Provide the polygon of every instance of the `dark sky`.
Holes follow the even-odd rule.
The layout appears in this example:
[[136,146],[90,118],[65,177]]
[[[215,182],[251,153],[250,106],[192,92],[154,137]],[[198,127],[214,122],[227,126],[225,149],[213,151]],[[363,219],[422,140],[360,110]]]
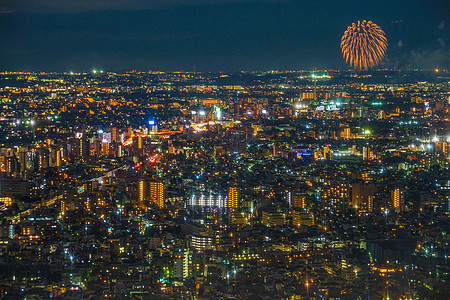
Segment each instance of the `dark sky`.
[[150,70],[180,70],[191,71],[194,65],[198,71],[221,71],[286,69],[291,70],[318,68],[337,68],[345,66],[339,49],[340,38],[347,27],[353,22],[365,19],[374,21],[386,32],[389,46],[383,65],[390,67],[409,68],[450,68],[450,1],[430,0],[328,1],[322,0],[299,1],[255,0],[119,0],[0,0],[0,70],[57,71],[80,71],[95,68],[107,71],[121,71],[133,69]]

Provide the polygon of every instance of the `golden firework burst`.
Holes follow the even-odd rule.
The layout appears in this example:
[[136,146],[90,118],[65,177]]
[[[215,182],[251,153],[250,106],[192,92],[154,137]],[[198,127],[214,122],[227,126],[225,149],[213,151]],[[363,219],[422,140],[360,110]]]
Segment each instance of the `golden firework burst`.
[[384,31],[376,24],[371,21],[362,20],[349,26],[342,37],[341,42],[341,47],[343,56],[347,63],[356,69],[360,70],[363,69],[367,70],[377,65],[381,61],[385,54],[387,49],[387,40]]

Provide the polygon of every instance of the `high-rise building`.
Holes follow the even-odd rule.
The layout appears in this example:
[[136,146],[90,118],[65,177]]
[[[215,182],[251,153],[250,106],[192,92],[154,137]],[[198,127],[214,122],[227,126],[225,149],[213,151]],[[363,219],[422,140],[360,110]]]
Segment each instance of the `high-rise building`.
[[285,217],[283,213],[276,211],[263,211],[262,214],[262,224],[263,224],[267,226],[283,226],[285,223]]
[[48,150],[44,148],[41,148],[37,150],[37,151],[39,159],[39,169],[45,169],[49,167],[50,163],[50,159]]
[[20,147],[19,150],[19,158],[20,172],[24,172],[26,169],[26,161],[27,153],[28,149],[25,147]]
[[341,209],[348,207],[350,195],[349,190],[350,192],[350,184],[348,180],[336,178],[330,178],[326,180],[324,186],[321,192],[322,202],[324,208],[328,208]]
[[304,226],[310,226],[314,225],[314,219],[312,215],[308,213],[304,212],[297,211],[293,211],[292,214],[292,225],[297,227]]
[[248,224],[248,220],[245,216],[243,212],[236,211],[229,213],[229,223],[234,225],[241,226],[246,225]]
[[331,160],[331,151],[329,147],[328,146],[324,146],[323,155],[324,159],[329,160]]
[[85,138],[83,138],[79,140],[79,152],[78,156],[84,159],[86,159],[89,155],[90,145],[89,141]]
[[364,160],[369,159],[373,156],[372,149],[369,147],[363,147],[363,158]]
[[305,194],[298,192],[294,192],[292,198],[292,207],[294,208],[301,209],[305,209],[306,207],[306,194]]
[[63,150],[62,149],[58,149],[56,152],[56,157],[55,166],[60,167],[62,163],[62,154]]
[[404,209],[405,193],[402,189],[397,187],[392,190],[391,191],[391,199],[393,208],[398,212],[403,210]]
[[342,132],[342,138],[346,139],[350,139],[351,137],[351,129],[347,127],[348,128],[344,128]]
[[101,143],[101,154],[104,155],[108,155],[109,149],[109,143],[105,140],[104,139]]
[[7,156],[5,160],[5,169],[6,173],[10,176],[16,176],[14,175],[20,171],[20,169],[19,162],[15,156]]
[[439,141],[441,142],[436,142],[436,144],[435,148],[437,153],[441,153],[445,155],[446,156],[448,156],[448,149],[449,151],[448,143],[444,141]]
[[189,269],[190,261],[192,261],[192,253],[188,247],[181,252],[175,253],[174,262],[173,273],[173,277],[176,278],[184,278],[182,279],[188,278],[190,274]]
[[377,189],[375,183],[355,183],[352,187],[352,207],[358,211],[365,212],[371,212],[373,208],[373,204],[375,196]]
[[82,136],[81,138],[76,138],[72,141],[71,146],[71,151],[72,155],[76,158],[86,159],[89,155],[90,151],[90,144],[88,139]]
[[230,186],[228,189],[228,208],[237,209],[239,206],[240,197],[238,188],[234,186]]
[[138,149],[143,149],[144,147],[144,140],[142,136],[140,136],[137,138],[138,144]]
[[111,138],[113,142],[119,142],[119,131],[117,127],[112,127],[111,130]]
[[205,235],[194,235],[192,236],[191,237],[191,246],[194,250],[199,251],[203,251],[207,249],[211,249],[213,244],[213,237]]
[[15,178],[6,177],[2,177],[1,179],[0,177],[0,194],[7,196],[12,196],[16,195],[21,196],[27,196],[29,192],[29,186],[28,181]]
[[138,201],[141,206],[147,198],[149,193],[149,183],[147,179],[140,179],[138,183]]
[[158,207],[162,208],[165,204],[165,186],[163,182],[157,181],[153,181],[144,178],[139,180],[138,185],[138,201],[140,205],[149,202],[156,204]]
[[150,202],[154,203],[155,204],[160,208],[164,207],[165,203],[165,186],[163,182],[153,181],[151,183],[150,181],[149,193],[150,191],[149,198]]

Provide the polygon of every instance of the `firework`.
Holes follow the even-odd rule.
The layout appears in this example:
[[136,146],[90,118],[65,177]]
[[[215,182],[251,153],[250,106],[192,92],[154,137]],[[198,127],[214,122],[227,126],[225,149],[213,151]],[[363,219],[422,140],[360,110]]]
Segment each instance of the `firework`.
[[343,56],[347,63],[356,69],[360,70],[363,69],[367,70],[378,64],[384,56],[387,48],[387,40],[384,31],[377,25],[371,21],[364,20],[353,24],[347,28],[341,40],[341,47]]

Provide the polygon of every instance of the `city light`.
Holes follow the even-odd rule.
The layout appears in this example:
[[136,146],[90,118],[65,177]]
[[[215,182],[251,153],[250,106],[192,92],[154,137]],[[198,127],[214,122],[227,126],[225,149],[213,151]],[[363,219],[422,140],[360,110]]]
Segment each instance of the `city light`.
[[[69,78],[68,73],[1,73],[0,80],[8,83],[0,87],[0,176],[0,258],[14,266],[15,274],[4,273],[0,298],[13,294],[20,298],[33,297],[37,292],[44,298],[88,298],[93,295],[108,298],[152,297],[157,298],[252,299],[262,295],[267,298],[367,298],[385,291],[393,298],[439,298],[449,277],[443,270],[429,267],[448,263],[446,227],[450,209],[449,146],[448,89],[446,80],[420,81],[429,78],[429,71],[401,71],[409,80],[396,83],[399,71],[377,70],[359,72],[342,70],[244,72],[240,73],[132,71],[119,73],[90,70]],[[252,289],[240,288],[248,282],[252,283]],[[409,284],[406,290],[402,288],[407,277]],[[299,81],[310,76],[315,80]]]

